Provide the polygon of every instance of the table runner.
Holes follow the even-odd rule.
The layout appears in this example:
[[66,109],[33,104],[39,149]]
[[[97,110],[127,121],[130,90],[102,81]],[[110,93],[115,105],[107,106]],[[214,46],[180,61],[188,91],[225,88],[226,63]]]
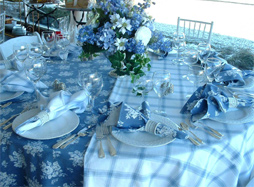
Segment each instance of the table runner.
[[[187,140],[176,140],[169,144],[161,147],[145,148],[133,147],[123,143],[111,137],[112,142],[117,151],[117,156],[113,157],[110,156],[107,148],[105,139],[102,140],[106,154],[106,158],[102,159],[98,159],[98,143],[94,134],[92,138],[84,158],[84,186],[119,186],[123,187],[144,186],[207,186],[245,186],[253,177],[254,155],[253,138],[254,129],[253,122],[239,125],[234,125],[216,122],[208,120],[204,122],[225,135],[220,141],[216,139],[199,129],[191,130],[197,135],[206,143],[197,147]],[[174,93],[169,95],[164,98],[163,107],[169,118],[179,124],[185,117],[179,113],[182,107],[187,100],[186,96],[192,93],[195,89],[191,83],[181,77],[187,72],[188,67],[174,65],[170,62],[171,56],[163,60],[158,60],[153,55],[152,60],[152,71],[163,68],[167,69],[170,71],[175,90]],[[131,93],[132,87],[129,78],[123,78],[118,78],[116,82],[110,97],[110,101],[123,101],[136,108],[142,100]],[[152,110],[157,108],[158,99],[153,91],[146,96],[146,100],[150,103]]]

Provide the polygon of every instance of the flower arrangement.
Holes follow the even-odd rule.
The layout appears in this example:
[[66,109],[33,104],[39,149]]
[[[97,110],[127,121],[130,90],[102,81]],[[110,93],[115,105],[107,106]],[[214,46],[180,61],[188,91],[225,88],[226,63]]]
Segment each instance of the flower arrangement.
[[111,66],[115,69],[115,73],[120,76],[125,75],[130,75],[132,78],[132,82],[145,74],[143,70],[145,67],[150,71],[150,59],[148,56],[148,49],[159,50],[166,52],[171,51],[171,42],[160,33],[156,32],[153,25],[154,21],[151,17],[146,14],[145,10],[155,3],[150,0],[143,0],[143,3],[139,3],[134,6],[131,0],[97,0],[97,3],[89,14],[87,24],[80,29],[78,35],[78,41],[82,44],[83,51],[80,57],[85,58],[95,57],[100,52],[106,51],[107,57],[111,63]]

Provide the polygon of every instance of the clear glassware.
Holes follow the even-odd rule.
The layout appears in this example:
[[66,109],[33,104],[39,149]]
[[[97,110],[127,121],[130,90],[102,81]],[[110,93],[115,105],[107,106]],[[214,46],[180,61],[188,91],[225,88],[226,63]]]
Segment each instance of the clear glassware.
[[83,89],[88,91],[89,95],[90,98],[89,103],[87,107],[87,111],[92,111],[92,110],[94,106],[94,101],[97,96],[98,96],[102,89],[103,85],[103,79],[101,74],[97,72],[93,73],[88,73],[84,72],[80,74],[79,83],[80,84],[81,84]]
[[41,43],[32,43],[27,45],[28,49],[28,57],[33,59],[42,57],[44,53],[43,46]]
[[21,42],[19,43],[15,43],[13,46],[13,53],[16,59],[22,63],[22,64],[19,65],[24,66],[22,65],[27,58],[28,56],[28,52],[27,43]]
[[56,36],[56,45],[58,50],[58,54],[61,59],[62,59],[62,63],[67,63],[68,53],[69,55],[68,48],[69,44],[70,46],[70,38],[69,34],[60,34]]
[[183,61],[182,54],[185,50],[186,44],[185,38],[185,34],[182,32],[177,32],[173,33],[173,41],[174,47],[177,51],[177,55],[175,59],[173,59],[174,64],[181,65],[183,65]]
[[207,78],[208,83],[209,82],[213,82],[213,81],[218,75],[222,68],[223,68],[224,64],[220,59],[216,58],[208,58],[206,62],[205,70],[205,74]]
[[[25,67],[25,72],[28,79],[32,82],[33,82],[34,87],[37,101],[41,100],[40,99],[41,94],[39,90],[36,85],[37,82],[40,81],[41,77],[46,73],[47,69],[47,60],[44,58],[37,58],[35,59],[31,59],[27,61],[26,60]],[[40,108],[42,109],[45,107],[42,105],[40,105]]]
[[56,36],[54,31],[43,31],[41,34],[41,36],[43,43],[46,48],[46,52],[49,56],[50,55],[51,51],[55,46],[55,42]]
[[171,74],[166,70],[158,70],[160,71],[155,71],[153,75],[153,88],[156,94],[158,95],[159,99],[158,106],[158,110],[153,111],[158,114],[163,114],[166,112],[162,110],[163,100],[162,98],[167,95],[171,93],[173,93],[173,86],[171,83]]
[[144,100],[145,102],[145,96],[148,95],[149,92],[153,90],[153,74],[151,73],[147,73],[145,74],[147,75],[143,76],[134,82],[133,91],[133,93],[137,95],[137,96],[141,96],[142,97],[141,104]]
[[211,45],[209,43],[203,42],[204,43],[199,43],[198,46],[197,50],[198,49],[199,59],[201,62],[201,64],[204,68],[207,59],[208,59],[209,56],[211,51]]

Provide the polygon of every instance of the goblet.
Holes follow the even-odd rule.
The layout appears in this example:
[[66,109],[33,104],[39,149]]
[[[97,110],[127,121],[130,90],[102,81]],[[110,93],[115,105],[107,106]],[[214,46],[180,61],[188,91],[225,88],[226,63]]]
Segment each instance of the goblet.
[[54,48],[55,44],[55,32],[53,31],[43,31],[41,35],[44,46],[47,48],[47,51],[45,51],[49,54],[50,54],[52,49]]
[[28,49],[28,57],[32,59],[43,57],[42,56],[44,52],[43,47],[44,46],[40,43],[32,43],[27,45]]
[[69,34],[60,34],[56,36],[56,43],[58,50],[58,54],[61,59],[62,59],[62,63],[67,63],[68,52],[68,48],[66,48],[70,45]]
[[[36,59],[31,59],[27,61],[26,60],[25,67],[25,72],[28,79],[32,82],[33,82],[35,92],[37,101],[41,100],[40,99],[41,94],[39,90],[36,86],[36,84],[46,72],[47,70],[47,60],[43,58],[38,58]],[[42,110],[44,106],[42,105],[40,107]]]
[[177,51],[177,57],[174,59],[173,60],[174,64],[181,65],[182,65],[183,59],[181,56],[181,54],[185,49],[186,46],[185,35],[183,32],[177,32],[173,33],[173,42],[174,46]]
[[158,110],[156,110],[153,112],[160,114],[165,114],[165,111],[162,110],[163,100],[162,98],[170,93],[173,93],[173,86],[171,83],[171,74],[166,70],[158,70],[160,71],[155,71],[153,75],[153,88],[156,94],[158,95],[159,99],[158,106]]
[[147,95],[152,89],[153,91],[153,81],[152,77],[153,77],[152,73],[147,73],[145,74],[147,75],[143,76],[134,82],[133,91],[137,96],[141,96],[142,97],[142,101],[141,104],[144,100],[145,102],[145,95]]
[[26,60],[28,56],[28,52],[27,43],[22,42],[18,43],[15,43],[13,46],[13,53],[16,59],[22,63],[20,64],[23,68],[23,64],[25,60]]
[[205,70],[205,74],[207,78],[208,82],[211,82],[216,78],[223,67],[224,64],[220,59],[216,58],[208,58],[206,63]]
[[199,58],[201,62],[201,64],[204,68],[207,59],[209,56],[211,51],[211,47],[209,43],[203,42],[204,43],[199,43],[198,46],[198,50]]
[[102,89],[103,85],[103,81],[102,76],[101,74],[97,72],[93,73],[88,73],[82,72],[79,79],[80,83],[81,84],[83,89],[88,91],[90,99],[89,98],[89,103],[87,107],[87,111],[92,111],[92,110],[94,106],[94,101],[97,96],[98,96]]

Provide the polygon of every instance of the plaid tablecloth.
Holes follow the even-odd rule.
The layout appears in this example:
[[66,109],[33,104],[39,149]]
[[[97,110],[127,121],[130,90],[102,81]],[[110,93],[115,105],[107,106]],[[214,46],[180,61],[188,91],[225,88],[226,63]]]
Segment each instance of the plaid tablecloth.
[[[221,140],[216,139],[200,129],[191,130],[206,143],[197,147],[187,140],[176,140],[164,146],[144,148],[140,147],[134,147],[121,142],[111,136],[111,141],[117,151],[117,156],[111,157],[108,151],[106,139],[102,140],[106,156],[103,160],[98,158],[98,148],[99,144],[94,134],[84,157],[84,186],[119,186],[123,187],[150,186],[175,186],[186,187],[199,186],[214,187],[216,186],[227,187],[253,185],[253,181],[249,183],[254,176],[254,148],[253,144],[254,140],[254,122],[234,125],[207,120],[205,123],[225,135]],[[152,72],[164,68],[170,71],[174,88],[174,93],[163,97],[163,108],[166,112],[169,118],[178,124],[184,120],[185,116],[180,114],[180,110],[187,100],[187,96],[192,93],[196,88],[188,81],[181,77],[188,72],[187,66],[172,65],[170,56],[163,60],[157,60],[157,57],[152,57]],[[123,78],[118,78],[116,82],[110,97],[110,101],[123,101],[136,108],[143,100],[132,93],[132,85],[128,77]],[[150,104],[152,110],[157,109],[158,105],[158,98],[154,92],[150,92],[145,98]]]

